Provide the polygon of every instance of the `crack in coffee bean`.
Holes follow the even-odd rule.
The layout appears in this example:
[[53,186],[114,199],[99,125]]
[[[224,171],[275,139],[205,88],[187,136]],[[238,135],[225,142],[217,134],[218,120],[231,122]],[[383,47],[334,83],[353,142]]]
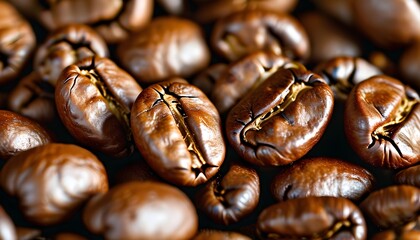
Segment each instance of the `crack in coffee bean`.
[[314,87],[309,86],[302,82],[295,82],[286,90],[287,94],[285,98],[278,104],[267,112],[263,113],[258,116],[244,127],[241,132],[241,138],[243,142],[249,143],[246,137],[247,131],[258,131],[262,129],[262,125],[273,117],[282,113],[291,103],[295,102],[298,96],[303,92]]
[[169,109],[176,123],[178,128],[182,135],[187,147],[188,151],[197,157],[195,159],[193,156],[192,161],[191,169],[195,174],[197,178],[201,174],[205,176],[206,169],[212,167],[217,167],[207,163],[202,155],[197,143],[192,132],[185,120],[185,118],[189,118],[183,109],[182,105],[179,100],[182,98],[196,98],[192,96],[178,96],[171,92],[165,87],[161,86],[165,92],[164,94],[160,93],[158,90],[154,89],[161,97],[152,106],[157,105],[158,101],[162,101]]
[[405,96],[402,100],[401,104],[396,113],[392,117],[390,121],[379,127],[371,134],[372,142],[368,145],[368,149],[372,148],[378,141],[380,145],[383,140],[390,142],[391,144],[402,158],[403,155],[400,149],[393,139],[392,137],[395,132],[399,129],[402,122],[404,122],[407,117],[412,111],[412,110],[417,103],[419,103],[419,100],[409,98]]

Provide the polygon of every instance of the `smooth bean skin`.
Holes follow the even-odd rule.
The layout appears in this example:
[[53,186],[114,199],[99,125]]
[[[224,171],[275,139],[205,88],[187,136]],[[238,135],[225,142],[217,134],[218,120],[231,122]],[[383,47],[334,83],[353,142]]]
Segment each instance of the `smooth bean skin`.
[[322,196],[343,197],[355,201],[372,191],[374,183],[374,176],[367,170],[359,166],[339,159],[318,157],[299,160],[292,165],[282,169],[280,173],[276,175],[271,184],[271,193],[277,201],[285,201],[289,199],[300,198],[311,196]]
[[359,83],[353,89],[350,93],[345,106],[344,118],[345,134],[348,141],[353,150],[365,161],[373,166],[394,169],[411,166],[420,160],[420,99],[418,94],[413,90],[407,86],[403,85],[400,81],[384,75],[377,75]]
[[118,158],[130,155],[134,148],[131,137],[129,123],[131,106],[142,89],[132,76],[117,66],[114,62],[107,58],[102,58],[95,56],[86,58],[64,69],[57,83],[55,94],[56,107],[63,124],[74,138],[84,145],[112,156]]
[[0,160],[7,160],[14,156],[20,152],[30,149],[34,147],[43,145],[52,142],[52,140],[50,136],[43,127],[34,121],[11,111],[5,110],[0,110]]
[[0,239],[9,240],[14,240],[18,239],[17,236],[16,230],[13,222],[8,215],[0,205]]
[[216,174],[224,160],[226,149],[221,130],[221,120],[219,114],[214,106],[201,90],[185,81],[171,80],[152,85],[144,89],[137,98],[131,110],[131,126],[134,140],[138,149],[151,168],[162,178],[176,185],[191,186],[196,186],[207,181]]
[[83,220],[86,226],[91,232],[102,235],[106,239],[124,239],[128,240],[143,239],[190,239],[195,235],[198,229],[198,218],[194,206],[187,196],[179,189],[164,183],[150,182],[131,182],[118,185],[110,189],[108,193],[98,194],[89,201],[83,213]]
[[277,13],[269,11],[255,10],[248,10],[235,13],[217,21],[211,33],[211,46],[218,54],[230,61],[236,60],[246,55],[258,50],[270,51],[278,55],[282,55],[291,59],[299,61],[304,60],[309,56],[310,46],[308,37],[305,30],[298,20],[290,15],[282,13]]
[[412,186],[420,187],[420,165],[416,165],[399,171],[395,176],[395,181],[399,184],[414,185]]
[[420,209],[420,189],[416,187],[407,185],[398,185],[396,186],[390,186],[371,193],[360,205],[361,210],[372,220],[372,222],[381,228],[387,229],[400,227],[410,222],[417,221],[419,209]]
[[306,154],[320,139],[331,117],[334,100],[333,94],[324,79],[302,67],[286,69],[281,68],[256,88],[247,94],[239,103],[235,105],[229,113],[226,122],[226,132],[229,142],[236,152],[246,161],[259,166],[277,166],[289,164]]
[[16,197],[19,203],[21,211],[26,218],[37,225],[44,226],[50,226],[64,221],[70,217],[84,202],[97,193],[108,191],[108,180],[104,165],[89,151],[78,146],[70,144],[66,144],[51,143],[45,145],[39,146],[20,153],[9,160],[0,171],[0,183],[4,190],[11,196]]
[[366,239],[367,233],[365,221],[359,208],[350,201],[344,198],[326,197],[309,197],[305,198],[293,199],[272,205],[263,210],[259,216],[257,222],[257,231],[262,239],[283,239],[287,238],[302,239]]
[[196,207],[201,210],[214,221],[221,224],[228,225],[239,221],[254,211],[259,202],[260,190],[260,183],[258,174],[254,169],[241,165],[233,164],[224,176],[219,176],[207,183],[205,187],[199,190],[196,196]]

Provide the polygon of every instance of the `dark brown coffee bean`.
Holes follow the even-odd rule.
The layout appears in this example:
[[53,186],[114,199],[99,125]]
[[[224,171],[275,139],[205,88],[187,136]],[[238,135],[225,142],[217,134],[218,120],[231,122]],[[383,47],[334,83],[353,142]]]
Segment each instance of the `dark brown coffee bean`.
[[11,4],[6,1],[0,1],[0,75],[0,86],[15,79],[21,72],[32,53],[35,47],[36,43],[35,35],[30,25]]
[[397,231],[387,230],[389,231],[384,231],[376,234],[370,239],[373,240],[413,240],[420,239],[420,231],[415,231],[417,230],[411,231],[407,231],[403,232]]
[[327,16],[316,11],[302,13],[298,18],[304,27],[308,35],[310,43],[310,62],[316,64],[323,61],[327,61],[333,58],[345,56],[350,57],[358,57],[362,55],[362,47],[360,41],[355,36],[355,31],[349,31],[346,26]]
[[415,222],[419,216],[420,204],[420,189],[416,187],[407,185],[400,185],[396,186],[390,186],[372,193],[361,203],[360,207],[365,214],[372,220],[372,222],[381,228],[387,229],[400,227],[414,221]]
[[90,57],[79,62],[64,69],[57,83],[55,91],[55,97],[57,110],[62,121],[65,126],[75,139],[85,145],[115,157],[122,157],[131,153],[133,149],[129,124],[131,106],[142,89],[134,79],[127,73],[110,60],[106,58]]
[[402,184],[412,185],[420,188],[420,165],[416,165],[400,171],[396,174],[395,179],[397,183]]
[[290,12],[294,9],[298,2],[297,0],[263,0],[265,1],[257,0],[246,0],[242,1],[230,0],[208,0],[197,3],[197,11],[193,13],[194,19],[200,22],[204,22],[205,23],[214,21],[232,14],[233,13],[247,10],[251,10],[255,9],[260,10],[266,10],[275,12],[280,13]]
[[133,181],[161,181],[161,180],[153,171],[147,163],[143,160],[137,160],[137,161],[124,167],[119,171],[115,174],[115,180],[117,184]]
[[366,239],[367,232],[365,221],[361,212],[351,201],[344,198],[326,197],[309,197],[305,198],[293,199],[272,205],[262,211],[258,218],[257,225],[257,230],[262,239],[355,239]]
[[376,67],[362,58],[354,57],[337,57],[321,63],[314,68],[314,72],[318,74],[324,78],[327,82],[333,91],[336,99],[345,100],[352,89],[356,84],[373,76],[381,74],[381,71]]
[[174,184],[191,186],[195,186],[205,182],[216,174],[224,160],[226,149],[222,134],[220,117],[216,109],[204,93],[194,86],[185,82],[177,81],[166,81],[150,86],[143,90],[134,103],[131,114],[131,124],[133,135],[137,148],[150,166],[159,176]]
[[13,222],[8,215],[0,205],[0,239],[9,240],[18,240],[16,230]]
[[0,173],[0,184],[7,193],[17,198],[22,212],[30,221],[40,225],[52,225],[63,221],[72,215],[77,208],[93,195],[100,192],[106,192],[108,188],[107,174],[103,165],[92,153],[78,146],[69,144],[56,144],[53,143],[33,148],[20,153],[7,161]]
[[[41,237],[42,232],[41,231],[41,230],[35,228],[17,227],[16,229],[17,235],[17,239],[22,240],[35,240]],[[43,238],[39,239],[41,240]]]
[[368,0],[366,1],[351,1],[353,12],[355,25],[371,40],[376,44],[382,47],[390,48],[394,48],[412,43],[416,39],[420,38],[420,4],[418,1],[406,0],[389,0],[383,3],[379,6],[377,0]]
[[199,25],[186,19],[171,17],[161,17],[153,20],[148,26],[131,37],[126,41],[121,43],[118,48],[118,55],[124,67],[136,77],[141,83],[148,84],[154,83],[174,77],[188,77],[195,73],[199,72],[207,66],[210,60],[210,54],[201,30]]
[[78,24],[71,24],[57,30],[50,34],[44,43],[38,47],[35,57],[35,62],[34,67],[40,74],[43,80],[48,82],[53,86],[55,86],[58,78],[64,68],[81,60],[87,57],[99,56],[100,57],[109,57],[108,48],[103,38],[91,28],[86,25]]
[[206,230],[202,230],[191,240],[252,240],[249,237],[236,232],[228,231],[213,230],[205,229]]
[[359,166],[338,159],[330,158],[320,158],[301,159],[292,165],[282,169],[280,173],[276,175],[271,185],[271,193],[277,201],[284,201],[290,199],[307,197],[308,196],[322,196],[343,197],[355,201],[359,200],[363,196],[371,191],[373,187],[374,181],[373,175],[363,168]]
[[282,55],[293,60],[305,60],[309,55],[310,46],[308,37],[304,28],[293,16],[286,14],[276,13],[268,11],[255,11],[241,11],[228,16],[217,21],[212,31],[211,43],[215,51],[222,56],[232,61],[236,60],[248,54],[258,50],[270,51],[278,55]]
[[92,0],[78,1],[65,0],[61,1],[49,1],[41,7],[41,11],[37,14],[42,24],[50,30],[58,29],[67,25],[75,23],[91,25],[109,43],[114,43],[126,39],[130,33],[134,32],[139,30],[148,24],[153,14],[153,0],[130,0],[126,1]]
[[313,0],[311,1],[315,4],[316,8],[321,10],[324,14],[329,15],[342,22],[346,24],[347,25],[353,25],[354,21],[353,11],[352,6],[353,0],[336,0],[332,1],[328,0]]
[[245,96],[229,113],[226,123],[226,130],[229,142],[238,154],[247,161],[260,166],[276,166],[288,164],[302,157],[319,141],[331,117],[334,97],[332,91],[321,77],[303,68],[304,67],[286,69],[281,68],[256,88]]
[[132,182],[118,185],[110,189],[108,193],[103,194],[99,194],[91,199],[85,209],[83,215],[84,223],[91,232],[102,235],[107,239],[190,239],[196,234],[198,227],[198,218],[194,206],[188,197],[180,190],[172,186],[163,183],[151,182]]
[[45,126],[60,120],[56,109],[54,94],[54,87],[49,83],[42,80],[40,75],[38,72],[34,71],[19,81],[18,85],[10,92],[7,100],[9,109],[24,116],[34,120]]
[[209,97],[210,97],[213,91],[214,87],[214,86],[219,79],[223,72],[227,69],[228,65],[219,63],[220,64],[215,64],[210,66],[206,69],[198,74],[192,81],[191,83],[199,88]]
[[38,146],[46,144],[52,141],[49,135],[44,128],[37,123],[19,114],[10,111],[4,110],[0,110],[0,160],[7,160],[17,154],[21,152],[32,148]]
[[347,100],[345,111],[344,123],[346,136],[353,150],[366,162],[374,166],[389,168],[398,168],[407,167],[414,164],[420,160],[420,101],[419,96],[415,91],[408,87],[403,85],[400,81],[384,75],[378,75],[361,82],[353,88]]
[[206,186],[198,191],[196,197],[196,206],[214,221],[221,224],[227,225],[238,222],[255,210],[259,201],[260,191],[260,183],[258,173],[253,169],[245,166],[234,164],[229,169],[227,173],[223,176],[218,176],[206,184]]
[[400,70],[402,76],[402,80],[406,82],[409,85],[418,91],[420,91],[420,41],[419,41],[406,48],[399,61],[399,72]]
[[280,56],[270,52],[262,52],[258,51],[236,61],[232,63],[221,73],[219,78],[215,82],[210,98],[220,113],[225,113],[233,107],[246,93],[255,88],[264,81],[280,67],[287,68],[293,68],[300,64],[299,63],[295,63],[286,57]]

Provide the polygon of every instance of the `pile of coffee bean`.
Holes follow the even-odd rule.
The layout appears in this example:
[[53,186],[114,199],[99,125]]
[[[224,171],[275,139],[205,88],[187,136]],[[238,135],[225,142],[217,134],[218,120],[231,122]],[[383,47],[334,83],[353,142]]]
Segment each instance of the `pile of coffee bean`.
[[420,131],[420,2],[412,0],[83,0],[0,0],[0,239],[16,240],[114,239],[118,240],[163,239],[420,239]]

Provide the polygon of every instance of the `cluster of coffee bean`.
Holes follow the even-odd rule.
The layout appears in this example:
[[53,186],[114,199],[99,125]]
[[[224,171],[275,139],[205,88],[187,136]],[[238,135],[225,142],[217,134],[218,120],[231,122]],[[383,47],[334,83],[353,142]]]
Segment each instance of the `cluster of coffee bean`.
[[146,0],[0,0],[0,239],[77,239],[196,239],[420,239],[420,165],[416,165],[420,160],[420,85],[420,2],[411,0]]

